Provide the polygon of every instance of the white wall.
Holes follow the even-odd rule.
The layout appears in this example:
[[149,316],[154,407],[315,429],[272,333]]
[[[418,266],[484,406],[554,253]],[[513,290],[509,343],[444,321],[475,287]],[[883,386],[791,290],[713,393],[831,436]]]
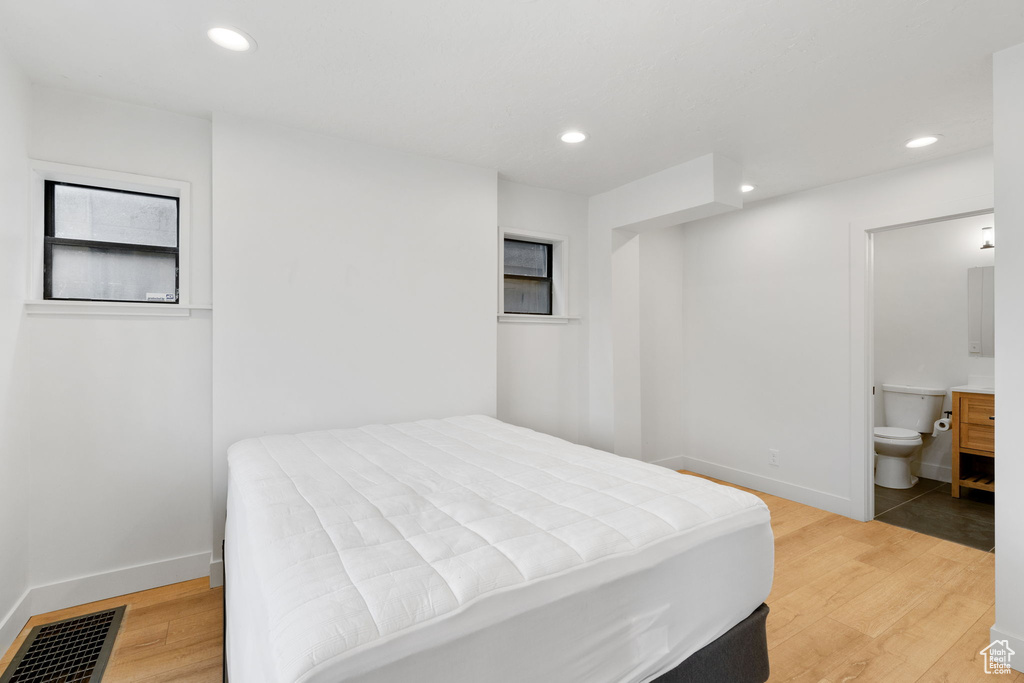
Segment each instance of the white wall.
[[642,420],[642,451],[644,461],[660,463],[670,467],[683,467],[682,463],[676,462],[683,437],[680,415],[685,390],[683,384],[683,356],[680,349],[684,323],[683,296],[684,273],[679,266],[683,259],[684,228],[678,226],[644,232],[640,237],[640,321]]
[[[651,439],[651,430],[644,427],[644,396],[651,408],[662,396],[659,390],[643,387],[646,350],[642,336],[641,271],[642,236],[743,207],[741,191],[742,168],[732,160],[713,153],[677,165],[588,198],[589,289],[588,370],[589,443],[593,446],[625,456],[675,466],[661,458],[662,453],[644,454],[645,442]],[[660,419],[653,431],[664,432]]]
[[1007,638],[1017,654],[1012,665],[1018,670],[1024,671],[1024,558],[1024,535],[1021,528],[1024,513],[1024,422],[1021,418],[1024,413],[1024,318],[1021,314],[1021,296],[1024,291],[1024,191],[1024,131],[1020,128],[1024,115],[1024,44],[996,54],[994,91],[995,190],[998,225],[996,283],[996,392],[996,442],[997,446],[996,469],[996,623],[992,630],[993,639]]
[[591,202],[588,206],[588,303],[585,315],[588,328],[587,353],[587,377],[586,444],[592,447],[614,452],[616,435],[615,424],[615,386],[613,376],[615,361],[615,352],[613,340],[614,320],[612,308],[613,288],[612,265],[613,243],[613,231],[604,225],[593,227],[598,217],[598,211]]
[[[185,318],[31,316],[31,399],[33,499],[41,505],[23,520],[30,524],[33,543],[31,576],[34,586],[65,582],[142,565],[156,565],[150,570],[117,575],[120,592],[203,575],[209,567],[211,398],[210,312],[196,312]],[[192,194],[192,303],[210,302],[210,125],[209,121],[57,90],[34,88],[29,155],[37,159],[187,181]],[[75,593],[72,585],[48,591],[54,603],[35,601],[34,612],[65,601],[103,593],[110,583],[85,581],[86,593]]]
[[28,176],[26,159],[30,96],[28,84],[4,52],[0,51],[0,651],[5,650],[28,615],[20,606],[25,592],[29,587],[30,540],[27,526],[31,456],[27,397],[29,382],[29,365],[27,361],[26,326],[23,310],[27,273]]
[[616,229],[611,234],[611,338],[613,349],[612,375],[614,392],[612,404],[614,412],[614,454],[642,460],[643,433],[640,308],[640,253],[641,235],[628,230]]
[[219,114],[214,119],[214,242],[216,309],[214,324],[214,539],[223,537],[227,446],[241,438],[276,433],[496,411],[496,346],[497,180],[495,171],[419,157]]
[[[885,425],[883,383],[947,388],[968,384],[970,376],[994,377],[995,360],[968,352],[967,273],[968,268],[994,265],[995,249],[981,250],[981,228],[995,224],[990,215],[927,224],[878,233],[874,237],[875,426]],[[915,465],[917,472],[930,478],[951,482],[951,432],[942,432],[937,438],[925,434],[919,465]],[[943,409],[951,411],[951,397],[947,396]]]
[[526,322],[498,322],[497,343],[497,418],[575,442],[586,440],[587,383],[587,332],[585,315],[588,301],[587,253],[587,200],[585,196],[545,189],[499,180],[497,200],[498,224],[504,228],[560,235],[568,238],[569,260],[569,317],[578,318],[565,324]]
[[[681,226],[680,260],[661,265],[675,273],[645,273],[645,282],[660,283],[682,274],[682,330],[676,342],[682,368],[681,377],[666,376],[664,382],[681,383],[681,387],[644,389],[681,397],[678,413],[680,438],[675,452],[692,469],[850,515],[849,447],[850,429],[850,223],[870,216],[920,208],[923,216],[952,198],[992,193],[991,150],[980,151],[752,204],[739,211]],[[647,302],[652,309],[674,307],[675,292],[659,286],[645,287],[641,297],[664,297],[664,302]],[[769,448],[780,450],[781,467],[768,465]]]

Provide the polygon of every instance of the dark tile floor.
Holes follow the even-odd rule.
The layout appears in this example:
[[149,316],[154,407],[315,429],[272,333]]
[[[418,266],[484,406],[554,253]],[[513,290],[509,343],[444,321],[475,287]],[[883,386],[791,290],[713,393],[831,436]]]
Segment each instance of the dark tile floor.
[[951,484],[938,481],[921,478],[912,489],[898,490],[875,486],[875,515],[876,520],[961,544],[987,551],[995,549],[993,493],[961,488],[961,498],[957,499],[950,497]]

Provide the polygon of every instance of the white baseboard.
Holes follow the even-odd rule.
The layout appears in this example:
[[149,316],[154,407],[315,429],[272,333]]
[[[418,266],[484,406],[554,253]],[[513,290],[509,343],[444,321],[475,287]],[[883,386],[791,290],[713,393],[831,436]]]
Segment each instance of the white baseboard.
[[224,583],[224,565],[223,560],[213,559],[211,558],[209,565],[209,570],[210,584],[211,588],[222,586]]
[[1011,661],[1011,667],[1018,672],[1024,672],[1024,638],[1009,633],[1001,630],[994,624],[990,631],[991,643],[1000,640],[1006,640],[1011,650],[1021,654],[1016,654]]
[[661,466],[674,470],[686,469],[686,458],[682,456],[678,456],[651,462],[650,464]]
[[0,625],[0,653],[5,653],[10,647],[28,620],[32,615],[30,601],[31,590],[27,590],[18,602],[4,617]]
[[0,625],[0,652],[6,651],[31,616],[179,582],[208,576],[210,553],[201,554],[171,559],[68,580],[32,588],[27,591],[18,605],[8,614]]
[[685,469],[695,473],[711,477],[797,502],[841,515],[854,518],[850,499],[741,470],[685,456],[680,456],[663,462],[681,463],[676,469]]
[[208,553],[194,555],[172,559],[112,571],[32,588],[32,613],[37,614],[175,583],[208,575]]
[[919,471],[919,476],[948,483],[952,482],[952,476],[951,467],[947,466],[938,465],[931,463],[919,463],[918,469]]

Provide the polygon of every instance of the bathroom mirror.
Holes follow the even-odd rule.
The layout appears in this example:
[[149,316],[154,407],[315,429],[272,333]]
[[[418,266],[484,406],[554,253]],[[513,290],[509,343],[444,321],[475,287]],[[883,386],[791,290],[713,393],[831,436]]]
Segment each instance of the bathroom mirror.
[[968,354],[973,357],[994,357],[994,266],[968,268]]

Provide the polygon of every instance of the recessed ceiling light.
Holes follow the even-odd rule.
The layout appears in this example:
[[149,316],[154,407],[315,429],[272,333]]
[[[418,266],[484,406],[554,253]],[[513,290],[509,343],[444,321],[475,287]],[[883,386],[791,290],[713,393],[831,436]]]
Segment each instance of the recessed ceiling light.
[[748,184],[743,184],[740,189],[743,193],[747,193],[752,191],[757,188],[756,187],[752,185]]
[[936,135],[928,135],[909,140],[906,144],[906,148],[919,148],[931,145],[937,142],[940,137]]
[[256,43],[252,37],[237,29],[225,27],[215,27],[208,30],[207,34],[211,41],[219,46],[232,51],[239,52],[249,51],[255,49]]
[[583,132],[577,131],[567,131],[561,135],[560,139],[564,142],[574,144],[584,141],[588,137]]

